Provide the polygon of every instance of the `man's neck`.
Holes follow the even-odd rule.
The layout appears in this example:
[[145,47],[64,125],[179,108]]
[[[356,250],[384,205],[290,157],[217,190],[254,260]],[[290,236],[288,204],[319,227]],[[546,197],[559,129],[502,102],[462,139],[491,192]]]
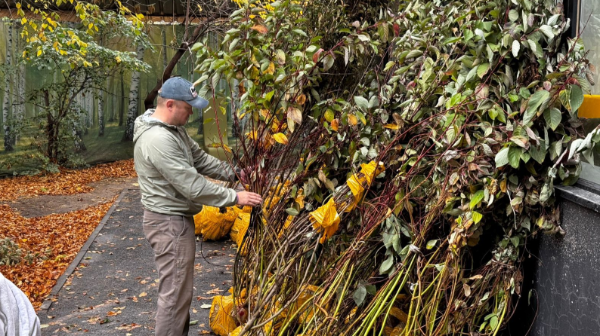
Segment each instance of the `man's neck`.
[[160,107],[156,107],[155,111],[151,116],[156,119],[157,119],[165,123],[170,125],[172,124],[170,119],[167,113],[166,114],[166,110]]

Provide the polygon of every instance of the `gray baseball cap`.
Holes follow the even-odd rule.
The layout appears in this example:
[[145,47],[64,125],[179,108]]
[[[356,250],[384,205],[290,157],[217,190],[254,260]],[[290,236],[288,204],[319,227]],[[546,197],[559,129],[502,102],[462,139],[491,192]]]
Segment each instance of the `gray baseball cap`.
[[164,82],[161,88],[158,93],[162,98],[184,101],[191,105],[191,106],[199,109],[203,109],[208,106],[209,102],[205,99],[199,96],[195,89],[194,85],[190,82],[180,77],[173,77]]

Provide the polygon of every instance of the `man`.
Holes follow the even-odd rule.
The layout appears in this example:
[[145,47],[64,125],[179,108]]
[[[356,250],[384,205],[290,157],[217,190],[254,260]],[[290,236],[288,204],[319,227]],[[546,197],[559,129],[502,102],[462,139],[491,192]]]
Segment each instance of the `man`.
[[263,202],[260,195],[245,191],[237,192],[210,182],[204,176],[224,181],[235,181],[236,175],[229,165],[205,153],[187,133],[184,127],[192,113],[192,107],[201,109],[207,106],[208,102],[197,94],[192,83],[182,78],[172,78],[164,82],[157,99],[157,108],[149,110],[135,120],[134,137],[134,159],[144,208],[143,229],[146,238],[154,250],[155,262],[159,275],[159,292],[155,334],[161,336],[174,336],[187,335],[189,327],[189,309],[191,304],[193,285],[193,270],[195,254],[195,241],[193,216],[200,211],[203,205],[219,207],[238,205],[256,206]]

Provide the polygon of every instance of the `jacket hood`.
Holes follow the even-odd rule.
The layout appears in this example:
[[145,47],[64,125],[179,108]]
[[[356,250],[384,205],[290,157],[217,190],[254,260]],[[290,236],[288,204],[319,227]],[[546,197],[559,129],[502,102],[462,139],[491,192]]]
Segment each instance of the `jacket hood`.
[[160,125],[165,126],[171,128],[176,128],[176,126],[170,125],[152,117],[156,109],[148,109],[145,113],[136,118],[134,125],[134,134],[133,141],[136,142],[142,134],[151,128],[155,126]]

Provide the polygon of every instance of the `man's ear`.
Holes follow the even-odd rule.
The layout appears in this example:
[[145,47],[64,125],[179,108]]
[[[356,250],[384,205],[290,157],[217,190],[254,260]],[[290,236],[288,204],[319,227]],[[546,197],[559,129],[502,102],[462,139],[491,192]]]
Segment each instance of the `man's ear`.
[[165,106],[168,108],[171,108],[175,106],[175,101],[171,99],[169,99],[165,102]]

